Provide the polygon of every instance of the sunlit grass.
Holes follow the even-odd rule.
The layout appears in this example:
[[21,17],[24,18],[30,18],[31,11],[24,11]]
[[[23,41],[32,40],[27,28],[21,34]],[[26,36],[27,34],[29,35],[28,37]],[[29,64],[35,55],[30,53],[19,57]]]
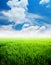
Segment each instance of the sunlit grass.
[[39,38],[31,39],[24,39],[26,38],[22,39],[15,39],[17,38],[13,39],[15,38],[10,39],[12,38],[8,39],[4,38],[6,39],[0,39],[0,65],[51,65],[51,40],[49,37],[48,39],[46,38],[47,39],[43,38],[39,39],[41,38],[37,39]]

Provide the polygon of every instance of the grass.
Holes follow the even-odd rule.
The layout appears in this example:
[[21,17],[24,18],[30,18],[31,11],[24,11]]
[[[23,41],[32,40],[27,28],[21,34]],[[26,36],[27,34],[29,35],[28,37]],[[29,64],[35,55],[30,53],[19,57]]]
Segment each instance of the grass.
[[43,39],[45,38],[41,39],[43,38],[39,39],[0,39],[0,65],[51,65],[51,39],[47,38],[49,39]]

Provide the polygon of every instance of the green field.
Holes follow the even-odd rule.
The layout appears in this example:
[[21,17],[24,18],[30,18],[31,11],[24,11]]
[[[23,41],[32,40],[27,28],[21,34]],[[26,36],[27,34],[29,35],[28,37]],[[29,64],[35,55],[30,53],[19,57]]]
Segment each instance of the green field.
[[39,38],[35,39],[0,39],[0,65],[51,65],[51,39],[50,38],[44,39],[46,38],[41,39],[43,38],[39,39],[41,38],[37,39]]

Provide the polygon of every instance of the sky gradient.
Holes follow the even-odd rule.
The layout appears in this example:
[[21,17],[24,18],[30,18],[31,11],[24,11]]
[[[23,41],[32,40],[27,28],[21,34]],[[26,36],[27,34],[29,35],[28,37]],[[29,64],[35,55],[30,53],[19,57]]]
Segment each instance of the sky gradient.
[[0,0],[0,37],[51,37],[51,0]]

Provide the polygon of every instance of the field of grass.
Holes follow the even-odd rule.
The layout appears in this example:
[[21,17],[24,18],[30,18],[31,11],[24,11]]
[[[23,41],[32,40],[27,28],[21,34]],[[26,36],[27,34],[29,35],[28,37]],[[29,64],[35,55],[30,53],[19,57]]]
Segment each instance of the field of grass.
[[47,38],[49,39],[44,39],[40,38],[42,39],[0,39],[0,65],[51,65],[51,39]]

